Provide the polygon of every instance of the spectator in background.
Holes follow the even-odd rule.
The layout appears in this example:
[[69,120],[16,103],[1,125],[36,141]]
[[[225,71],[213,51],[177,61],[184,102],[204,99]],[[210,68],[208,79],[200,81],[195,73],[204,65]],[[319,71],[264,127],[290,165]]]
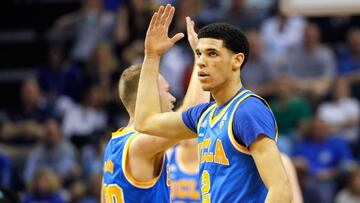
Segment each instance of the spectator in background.
[[86,183],[84,180],[81,180],[77,179],[79,180],[74,180],[71,184],[68,191],[69,191],[69,203],[78,203],[86,196],[86,192],[87,188]]
[[327,102],[321,103],[318,108],[318,113],[319,117],[326,122],[329,127],[330,133],[337,134],[343,137],[338,137],[348,142],[349,144],[354,146],[354,150],[356,148],[355,144],[357,143],[359,131],[359,125],[358,127],[360,112],[360,106],[359,101],[351,97],[350,89],[349,84],[346,80],[342,79],[338,79],[334,82],[331,93],[331,100]]
[[36,79],[30,78],[24,81],[21,88],[21,102],[22,106],[18,109],[14,111],[8,111],[9,119],[3,122],[1,136],[1,140],[16,143],[31,143],[38,140],[42,139],[44,134],[44,130],[43,123],[48,119],[54,117],[54,113],[53,109],[49,104],[46,99],[42,97],[40,89]]
[[83,94],[82,99],[80,104],[73,103],[68,105],[63,115],[62,129],[65,137],[73,142],[76,146],[80,148],[89,143],[97,136],[100,134],[103,134],[107,126],[107,115],[103,108],[104,102],[104,95],[101,88],[95,84],[88,84],[83,90]]
[[80,200],[79,203],[98,203],[100,199],[101,195],[102,180],[102,176],[101,173],[97,173],[99,174],[93,174],[88,180],[87,185],[87,189],[85,197]]
[[342,189],[336,196],[335,201],[335,203],[359,203],[360,201],[360,167],[358,166],[354,168],[347,180],[348,183],[346,188]]
[[63,198],[60,194],[59,191],[60,187],[60,183],[57,176],[56,175],[53,171],[48,169],[41,168],[36,171],[36,172],[32,178],[31,184],[29,185],[28,192],[22,202],[25,203],[45,202],[58,203],[63,203],[65,202]]
[[77,164],[75,151],[72,145],[63,139],[60,127],[56,120],[48,120],[45,125],[46,133],[44,138],[44,142],[40,144],[30,152],[27,161],[24,171],[24,177],[26,184],[31,183],[30,182],[36,173],[40,168],[49,168],[58,174],[61,181],[61,183],[65,181],[69,180],[75,176],[78,176],[79,172],[80,172],[79,167]]
[[330,203],[333,199],[333,195],[337,186],[335,180],[339,174],[347,170],[353,164],[351,152],[350,148],[346,142],[329,134],[329,128],[321,118],[316,117],[311,120],[309,131],[306,138],[298,143],[295,148],[294,155],[295,162],[298,159],[305,161],[306,170],[309,172],[310,178],[314,179],[319,186],[322,195],[326,196],[328,198],[323,203]]
[[310,105],[306,99],[299,95],[295,95],[294,86],[292,82],[286,78],[279,78],[275,83],[274,81],[275,91],[274,96],[269,103],[276,119],[278,127],[278,131],[280,135],[278,141],[279,148],[284,152],[288,154],[292,152],[293,148],[293,144],[296,138],[295,135],[298,134],[298,130],[301,129],[305,122],[310,118],[311,114],[311,109]]
[[13,182],[12,175],[12,163],[11,158],[2,153],[0,153],[0,188],[4,188],[11,189],[12,187],[12,180]]
[[321,43],[320,35],[320,31],[316,24],[308,23],[305,28],[304,33],[304,44],[293,52],[289,54],[285,54],[286,58],[285,65],[285,69],[286,73],[295,84],[300,91],[309,95],[315,97],[315,100],[320,98],[325,95],[328,91],[330,87],[332,80],[335,76],[336,72],[336,67],[335,58],[332,50]]
[[293,162],[295,168],[297,173],[301,191],[303,196],[303,202],[306,203],[314,203],[325,202],[327,199],[327,194],[324,194],[314,178],[309,174],[309,168],[308,163],[305,159],[301,158],[296,158]]
[[147,30],[148,22],[151,17],[152,13],[150,9],[150,1],[138,0],[129,0],[121,7],[117,10],[116,15],[116,25],[114,35],[115,33],[115,41],[117,45],[121,48],[125,47],[131,43],[136,40],[145,38],[145,34]]
[[73,32],[75,36],[75,40],[74,45],[72,49],[71,58],[78,62],[83,63],[87,61],[90,57],[97,44],[101,41],[108,40],[112,39],[112,37],[115,21],[115,16],[111,13],[105,10],[103,4],[103,0],[83,0],[84,4],[80,10],[76,12],[71,14],[67,14],[58,19],[55,25],[55,29],[64,30],[69,29]]
[[301,17],[297,16],[287,16],[280,11],[276,3],[274,6],[274,15],[262,22],[260,30],[262,38],[263,39],[265,52],[271,59],[272,65],[278,69],[282,69],[286,58],[290,52],[300,46],[303,40],[303,36],[305,24],[305,20]]
[[202,0],[201,3],[201,7],[199,11],[196,15],[195,18],[199,25],[205,25],[214,22],[219,21],[223,21],[221,20],[225,19],[226,13],[226,5],[227,1],[209,0]]
[[68,96],[75,100],[80,93],[80,89],[82,80],[82,74],[80,68],[74,64],[67,60],[67,56],[65,53],[64,47],[60,45],[50,45],[48,56],[49,60],[47,64],[40,66],[37,73],[37,78],[39,82],[41,88],[44,92],[47,98],[51,103],[55,103],[57,98],[63,95]]
[[104,151],[107,143],[111,136],[111,131],[104,136],[97,136],[93,142],[89,145],[85,146],[82,151],[82,175],[87,179],[93,175],[96,174],[101,174],[101,173],[103,169],[103,163]]
[[266,12],[260,12],[253,7],[249,7],[247,3],[247,0],[230,0],[230,7],[227,11],[226,14],[225,21],[239,28],[244,31],[248,31],[254,29],[258,30],[261,23],[265,18]]
[[245,87],[251,90],[264,97],[272,96],[275,92],[275,84],[274,82],[276,74],[276,70],[269,61],[271,60],[268,56],[264,51],[263,46],[263,42],[259,32],[254,30],[247,32],[247,35],[251,52],[250,53],[249,58],[242,71],[240,76]]
[[[170,88],[170,92],[177,98],[183,98],[187,86],[186,86],[190,78],[191,77],[187,78],[187,74],[191,75],[193,63],[193,52],[188,45],[187,41],[184,39],[175,44],[168,52],[164,54],[160,67],[161,67],[161,72],[165,78],[169,82]],[[176,14],[174,22],[173,34],[179,32],[186,33],[186,25],[185,16],[191,16],[197,9],[197,1],[185,0],[183,1],[177,1],[175,8],[176,8]]]
[[351,30],[350,30],[347,35],[347,45],[346,50],[342,53],[341,53],[339,58],[338,61],[338,71],[340,75],[341,76],[347,80],[348,80],[351,86],[354,87],[354,95],[358,98],[360,98],[360,28],[355,28]]
[[112,87],[116,86],[117,80],[119,74],[116,74],[118,64],[116,59],[109,44],[105,42],[102,42],[97,45],[91,58],[88,64],[86,76],[86,80],[98,85],[102,92],[103,96],[107,101],[116,100],[115,95],[111,91]]

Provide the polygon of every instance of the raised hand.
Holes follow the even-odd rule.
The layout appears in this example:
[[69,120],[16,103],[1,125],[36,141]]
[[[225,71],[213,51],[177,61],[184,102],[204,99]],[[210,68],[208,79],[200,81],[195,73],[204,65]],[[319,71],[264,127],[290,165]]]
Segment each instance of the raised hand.
[[198,36],[194,29],[195,24],[193,20],[192,21],[190,17],[186,17],[187,33],[188,37],[188,41],[195,55],[195,53],[196,47],[198,43]]
[[184,37],[184,33],[177,33],[174,37],[170,38],[168,36],[168,31],[174,15],[175,9],[169,3],[166,7],[160,6],[159,10],[153,15],[146,34],[145,43],[145,55],[150,56],[160,56],[173,46],[175,43]]

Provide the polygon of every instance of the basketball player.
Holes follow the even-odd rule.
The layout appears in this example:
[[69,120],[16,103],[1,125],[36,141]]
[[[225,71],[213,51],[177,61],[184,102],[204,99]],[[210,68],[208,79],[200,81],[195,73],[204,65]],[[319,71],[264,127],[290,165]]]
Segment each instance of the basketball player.
[[218,23],[208,25],[199,30],[198,36],[199,40],[196,48],[198,72],[198,77],[203,90],[210,91],[215,101],[198,105],[183,112],[161,112],[159,98],[152,96],[158,94],[158,90],[155,80],[158,74],[161,55],[165,52],[184,36],[181,32],[169,39],[168,35],[168,29],[174,13],[174,8],[168,4],[166,8],[162,7],[153,15],[145,38],[145,56],[139,83],[139,88],[136,108],[135,127],[138,131],[152,135],[174,139],[178,138],[182,139],[187,138],[198,137],[198,146],[200,158],[201,202],[280,202],[284,203],[291,202],[292,196],[290,184],[282,163],[280,153],[276,145],[277,133],[276,123],[273,114],[264,100],[242,86],[240,78],[240,71],[248,58],[248,42],[245,36],[235,27],[228,24]]
[[[153,202],[170,202],[169,188],[170,184],[169,168],[167,166],[167,160],[164,152],[175,144],[180,141],[176,139],[170,139],[151,136],[144,134],[140,134],[134,130],[133,126],[136,97],[141,69],[141,65],[134,65],[124,71],[120,79],[119,86],[120,97],[129,114],[130,118],[128,125],[124,128],[120,128],[117,132],[113,133],[112,137],[107,146],[104,157],[104,175],[102,193],[102,201],[105,202],[148,203]],[[205,102],[209,101],[210,95],[202,90],[196,76],[192,77],[183,104],[180,109],[185,109],[197,103]],[[157,83],[159,103],[159,110],[163,112],[167,112],[172,110],[175,99],[169,92],[169,85],[163,77],[158,75],[154,82]],[[195,36],[194,36],[190,33],[188,38],[191,45]],[[196,68],[192,71],[196,74],[197,70]]]
[[199,163],[197,147],[197,139],[186,139],[188,140],[183,140],[176,146],[172,149],[169,162],[170,164],[171,190],[171,197],[172,203],[198,203],[200,200],[200,187],[198,179],[199,173]]

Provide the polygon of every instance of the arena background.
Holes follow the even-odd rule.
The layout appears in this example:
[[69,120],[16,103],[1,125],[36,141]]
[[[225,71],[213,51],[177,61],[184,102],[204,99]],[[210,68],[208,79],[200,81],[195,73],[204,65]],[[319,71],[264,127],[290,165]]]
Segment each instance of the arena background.
[[[360,103],[360,2],[355,0],[329,1],[284,0],[280,3],[274,0],[109,0],[2,0],[0,8],[0,165],[0,200],[6,202],[5,197],[11,202],[31,202],[31,194],[43,194],[48,202],[99,202],[103,151],[112,131],[126,124],[128,118],[118,96],[117,83],[122,70],[132,64],[141,63],[143,56],[143,42],[150,17],[159,4],[172,3],[177,9],[171,33],[185,32],[185,16],[191,16],[199,27],[212,22],[225,21],[237,26],[248,35],[251,46],[250,58],[241,75],[244,85],[269,101],[278,123],[280,135],[278,143],[280,149],[291,157],[297,171],[305,202],[349,202],[350,198],[360,199],[360,144],[359,133]],[[190,77],[193,60],[191,49],[184,38],[162,58],[161,71],[170,83],[172,92],[180,103]]]

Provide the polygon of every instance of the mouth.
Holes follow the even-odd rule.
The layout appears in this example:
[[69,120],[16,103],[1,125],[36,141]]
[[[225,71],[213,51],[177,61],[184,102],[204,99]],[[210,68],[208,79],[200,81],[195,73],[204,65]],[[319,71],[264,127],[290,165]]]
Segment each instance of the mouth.
[[198,73],[198,77],[201,83],[202,82],[203,82],[209,78],[209,74],[207,74],[207,73],[203,71],[199,71]]

